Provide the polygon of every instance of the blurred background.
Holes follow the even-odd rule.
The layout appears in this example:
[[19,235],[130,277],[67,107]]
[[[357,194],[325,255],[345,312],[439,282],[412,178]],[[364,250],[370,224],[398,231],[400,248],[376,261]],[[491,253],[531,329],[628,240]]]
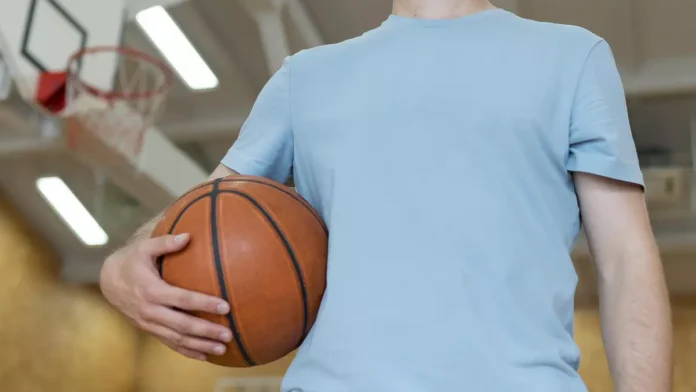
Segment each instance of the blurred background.
[[[188,188],[206,178],[235,139],[259,91],[285,57],[300,50],[352,38],[379,25],[391,11],[390,0],[106,0],[6,0],[0,6],[0,392],[107,392],[274,391],[291,358],[250,370],[233,370],[185,359],[132,327],[105,303],[96,285],[102,260],[137,228]],[[493,3],[527,18],[582,26],[605,38],[612,45],[625,86],[633,131],[647,183],[646,197],[661,251],[673,301],[676,360],[674,391],[696,392],[696,344],[696,146],[696,2],[681,0],[500,0]],[[580,281],[577,294],[576,339],[582,351],[581,373],[591,392],[613,391],[600,336],[593,271],[586,244],[581,237],[573,254]],[[122,102],[138,102],[138,107],[116,112],[63,112],[61,99],[87,84],[103,91],[117,91]],[[101,56],[77,58],[70,73],[61,73],[74,51],[95,46],[110,47]],[[122,45],[153,56],[129,65],[119,60],[128,56],[113,49]],[[161,67],[174,69],[170,85]],[[97,130],[90,119],[107,125]],[[115,74],[126,80],[115,84]]]

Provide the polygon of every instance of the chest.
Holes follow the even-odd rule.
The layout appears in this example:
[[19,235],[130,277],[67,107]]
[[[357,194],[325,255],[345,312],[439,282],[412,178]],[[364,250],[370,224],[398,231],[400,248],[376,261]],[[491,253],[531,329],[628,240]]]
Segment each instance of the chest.
[[421,58],[400,68],[379,63],[357,64],[353,67],[327,71],[302,80],[293,97],[293,127],[298,148],[331,150],[344,146],[365,151],[372,145],[376,153],[403,148],[409,153],[431,149],[433,153],[477,149],[500,149],[507,145],[513,148],[528,148],[535,145],[539,148],[556,149],[567,143],[567,106],[556,86],[548,80],[544,80],[536,73],[521,74],[520,70],[493,62],[481,61],[477,63],[443,62],[433,58]]

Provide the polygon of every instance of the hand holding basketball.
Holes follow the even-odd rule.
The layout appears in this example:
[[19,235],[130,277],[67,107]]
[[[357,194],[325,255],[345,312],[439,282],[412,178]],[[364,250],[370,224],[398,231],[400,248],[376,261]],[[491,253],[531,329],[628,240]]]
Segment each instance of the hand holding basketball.
[[178,236],[169,235],[144,240],[125,247],[115,252],[106,260],[102,269],[100,280],[101,289],[107,300],[128,317],[134,324],[158,337],[163,343],[181,354],[194,359],[206,360],[206,354],[222,355],[225,351],[225,345],[218,342],[230,342],[232,333],[223,326],[173,310],[178,309],[216,314],[226,314],[229,310],[229,305],[219,298],[185,290],[169,285],[161,279],[155,266],[155,259],[160,256],[179,251],[188,245],[189,235],[183,234]]
[[154,239],[164,235],[186,233],[192,237],[186,249],[157,258],[158,271],[165,282],[179,288],[211,295],[228,301],[231,310],[224,315],[217,315],[204,311],[191,311],[192,315],[229,328],[233,335],[233,342],[227,344],[224,355],[212,356],[207,360],[214,364],[231,367],[250,367],[273,362],[292,352],[303,342],[315,321],[325,288],[328,245],[328,229],[317,211],[296,192],[280,183],[261,177],[234,175],[210,180],[191,189],[166,209],[152,231]]

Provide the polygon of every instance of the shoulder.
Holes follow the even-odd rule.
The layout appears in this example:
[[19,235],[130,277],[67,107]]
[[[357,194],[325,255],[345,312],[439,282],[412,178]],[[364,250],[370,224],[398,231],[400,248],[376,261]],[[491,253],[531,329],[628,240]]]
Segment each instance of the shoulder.
[[604,42],[603,38],[587,29],[580,26],[538,21],[517,16],[514,16],[514,22],[515,28],[520,37],[541,46],[566,52],[575,52],[581,55],[586,55],[599,43]]
[[324,45],[308,49],[302,50],[291,56],[289,60],[293,70],[315,71],[319,71],[328,67],[341,65],[347,65],[351,59],[355,59],[360,57],[359,55],[367,53],[382,42],[383,32],[379,29],[373,29],[357,37],[351,38],[341,42]]

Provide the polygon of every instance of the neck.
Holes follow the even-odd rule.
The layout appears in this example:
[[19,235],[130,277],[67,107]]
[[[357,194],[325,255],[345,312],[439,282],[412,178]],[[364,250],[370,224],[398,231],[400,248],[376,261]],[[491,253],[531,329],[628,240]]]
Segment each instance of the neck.
[[392,12],[394,15],[413,18],[434,19],[449,19],[461,17],[482,11],[495,8],[488,0],[394,0]]

